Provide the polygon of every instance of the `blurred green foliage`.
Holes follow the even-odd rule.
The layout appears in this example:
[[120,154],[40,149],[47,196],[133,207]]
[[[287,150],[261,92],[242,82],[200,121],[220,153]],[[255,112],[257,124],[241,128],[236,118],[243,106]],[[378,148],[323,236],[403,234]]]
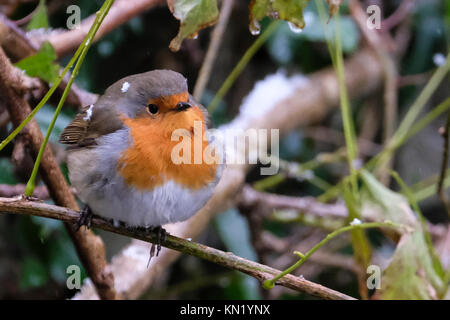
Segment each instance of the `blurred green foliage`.
[[38,29],[42,28],[46,29],[50,26],[49,25],[47,14],[47,8],[45,2],[45,0],[40,0],[38,5],[31,19],[26,28],[28,30]]
[[25,71],[28,76],[33,77],[38,77],[45,81],[51,83],[55,81],[58,76],[59,66],[55,61],[58,58],[53,48],[49,42],[44,42],[38,52],[34,55],[27,57],[20,61],[14,64],[19,68]]

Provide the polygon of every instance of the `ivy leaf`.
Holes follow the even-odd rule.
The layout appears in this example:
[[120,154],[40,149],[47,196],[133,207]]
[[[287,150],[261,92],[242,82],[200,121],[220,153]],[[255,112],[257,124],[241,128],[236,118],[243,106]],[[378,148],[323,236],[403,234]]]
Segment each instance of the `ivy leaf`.
[[43,263],[37,259],[32,257],[27,257],[22,265],[20,283],[20,288],[24,290],[26,289],[39,287],[44,286],[48,282],[49,278],[47,271]]
[[4,157],[0,157],[0,173],[1,171],[0,178],[0,184],[14,184],[18,183],[17,179],[16,179],[14,171],[14,167],[10,160],[8,158]]
[[[236,209],[229,209],[216,218],[216,225],[218,233],[228,250],[242,257],[256,261],[257,257],[256,253],[250,241],[250,235],[249,226],[246,219],[242,217]],[[228,286],[228,291],[233,287],[235,290],[234,295],[239,294],[241,299],[260,299],[259,284],[255,279],[248,276],[239,274],[234,280],[234,286]]]
[[426,242],[423,229],[405,197],[387,188],[379,182],[368,171],[361,171],[361,177],[364,183],[365,198],[363,202],[365,207],[361,212],[369,212],[369,218],[377,221],[389,220],[409,226],[413,231],[402,234],[388,266],[383,272],[381,287],[379,294],[380,299],[439,299],[444,295],[447,287],[440,271],[442,267],[439,260],[437,266],[432,253]]
[[429,253],[423,233],[419,225],[417,230],[412,233],[407,233],[402,236],[392,257],[389,266],[384,270],[382,278],[381,287],[380,298],[384,300],[399,300],[422,300],[439,299],[445,292],[446,286],[442,278],[434,271],[432,258]]
[[47,29],[49,26],[47,14],[47,10],[45,2],[45,0],[40,0],[40,1],[31,19],[26,28],[28,31],[34,29],[38,29],[43,28]]
[[39,51],[35,54],[31,56],[25,58],[15,64],[15,66],[25,71],[28,76],[33,77],[38,77],[45,81],[51,83],[55,81],[58,76],[59,69],[59,65],[53,62],[58,58],[53,48],[49,42],[44,42],[41,47]]
[[182,41],[186,38],[194,38],[200,30],[216,23],[218,19],[219,13],[216,0],[167,0],[169,8],[175,18],[180,21],[180,26],[178,34],[170,43],[169,48],[173,51],[179,51]]
[[418,222],[413,211],[409,205],[408,200],[401,194],[395,192],[387,188],[381,183],[371,174],[367,171],[363,170],[361,172],[361,177],[364,183],[365,198],[364,202],[368,210],[364,210],[362,211],[370,213],[370,219],[379,221],[388,220],[395,222],[395,223],[407,225],[413,228],[417,228]]
[[305,27],[305,23],[303,15],[303,11],[310,0],[252,0],[249,6],[250,10],[250,29],[253,34],[257,34],[260,28],[259,23],[260,20],[267,16],[274,19],[280,19],[288,21],[294,25],[297,28],[303,29]]

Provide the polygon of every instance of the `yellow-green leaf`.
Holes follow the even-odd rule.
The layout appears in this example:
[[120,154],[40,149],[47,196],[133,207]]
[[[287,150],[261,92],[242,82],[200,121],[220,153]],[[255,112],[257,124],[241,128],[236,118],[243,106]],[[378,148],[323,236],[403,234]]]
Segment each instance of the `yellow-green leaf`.
[[58,64],[53,62],[58,58],[53,48],[49,42],[44,42],[37,53],[31,56],[25,58],[16,63],[15,65],[26,72],[26,74],[32,77],[38,77],[45,81],[51,83],[55,81],[58,76],[59,68]]
[[433,255],[427,244],[422,227],[405,197],[387,188],[368,172],[362,169],[361,177],[364,184],[363,189],[365,191],[363,212],[370,213],[364,217],[378,221],[388,220],[409,226],[413,231],[402,234],[388,267],[382,272],[380,298],[385,299],[439,299],[446,293],[447,286],[440,272],[442,268],[439,261],[434,261]]
[[27,26],[27,30],[38,29],[43,28],[47,29],[49,26],[47,14],[47,10],[45,2],[45,0],[40,0],[40,1],[30,21]]
[[254,34],[259,32],[259,21],[267,16],[276,19],[280,19],[288,21],[298,28],[303,29],[305,26],[303,12],[309,0],[252,0],[249,7],[250,9],[250,31]]
[[390,299],[413,300],[420,300],[437,299],[441,298],[446,291],[446,285],[436,272],[433,266],[433,262],[430,255],[420,225],[418,229],[412,233],[404,234],[401,238],[393,255],[389,265],[384,271],[381,280],[381,287],[380,298],[385,300]]
[[175,18],[180,21],[180,26],[178,34],[170,43],[169,48],[173,51],[178,51],[184,38],[192,38],[196,36],[198,31],[216,23],[219,13],[216,0],[168,0],[168,6]]

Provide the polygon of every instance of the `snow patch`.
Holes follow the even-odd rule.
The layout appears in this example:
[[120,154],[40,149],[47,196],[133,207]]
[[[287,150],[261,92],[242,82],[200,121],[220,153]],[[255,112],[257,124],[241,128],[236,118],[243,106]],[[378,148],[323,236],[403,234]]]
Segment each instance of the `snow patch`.
[[271,111],[278,103],[293,94],[293,93],[308,82],[307,78],[301,75],[297,75],[290,77],[287,76],[285,70],[279,70],[274,74],[268,75],[265,79],[258,81],[251,92],[245,97],[240,108],[240,114],[230,123],[222,127],[232,126],[235,128],[242,128],[248,127],[242,122],[243,120],[247,123],[256,118]]
[[92,115],[92,110],[94,106],[92,103],[89,108],[86,111],[87,114],[84,118],[83,116],[83,120],[88,121],[89,121]]
[[129,82],[124,82],[122,86],[121,91],[122,93],[126,93],[128,90],[130,86]]

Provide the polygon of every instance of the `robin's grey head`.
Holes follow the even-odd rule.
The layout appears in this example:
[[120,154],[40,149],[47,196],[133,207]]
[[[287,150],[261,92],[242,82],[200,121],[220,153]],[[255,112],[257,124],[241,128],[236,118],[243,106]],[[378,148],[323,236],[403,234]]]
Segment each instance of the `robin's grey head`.
[[[115,104],[119,112],[133,118],[140,114],[145,110],[151,113],[156,112],[156,108],[176,109],[177,107],[181,111],[188,106],[189,98],[187,80],[179,73],[169,70],[153,70],[151,71],[126,77],[116,82],[107,89],[104,95],[104,98]],[[184,101],[187,104],[183,105]]]

